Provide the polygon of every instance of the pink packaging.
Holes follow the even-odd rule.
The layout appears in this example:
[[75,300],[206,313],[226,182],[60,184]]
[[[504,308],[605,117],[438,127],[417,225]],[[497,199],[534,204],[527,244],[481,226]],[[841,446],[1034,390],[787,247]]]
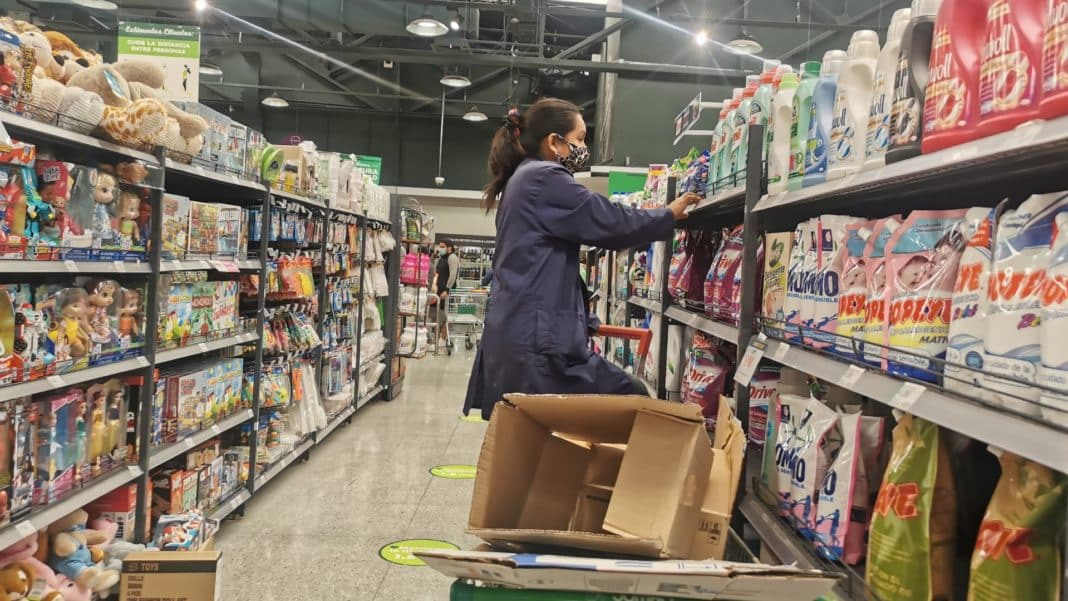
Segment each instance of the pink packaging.
[[730,362],[721,354],[717,345],[703,335],[695,334],[682,384],[682,402],[701,406],[707,430],[711,431],[715,429],[717,414],[719,406],[719,399],[723,392],[731,370]]
[[[737,326],[739,322],[741,309],[740,305],[743,288],[742,281],[742,255],[741,251],[733,262],[730,270],[732,275],[726,280],[722,293],[721,307],[725,307],[724,314],[719,318],[724,322]],[[758,247],[756,261],[758,267],[755,281],[763,282],[764,244],[763,238],[761,236]],[[754,312],[760,313],[761,295],[757,294],[755,298]]]
[[703,299],[706,314],[713,316],[715,312],[715,290],[718,274],[718,269],[722,256],[726,252],[730,236],[728,232],[724,231],[722,238],[721,244],[719,244],[707,271],[704,281],[703,292],[704,290]]
[[887,244],[887,258],[891,289],[887,328],[890,350],[888,354],[888,369],[891,373],[937,383],[942,367],[935,359],[944,359],[947,347],[954,286],[960,261],[967,239],[963,230],[963,222],[967,209],[943,211],[913,211]]
[[865,322],[865,312],[868,294],[867,275],[865,271],[866,261],[865,251],[868,247],[868,241],[880,221],[866,221],[849,224],[846,229],[846,237],[841,249],[842,276],[839,283],[840,291],[835,343],[835,349],[838,354],[851,358],[862,359],[862,353],[854,352],[860,349],[861,342],[856,340],[858,333],[862,332]]
[[734,274],[740,265],[743,249],[743,231],[742,226],[736,226],[725,239],[722,250],[713,266],[714,273],[711,284],[711,296],[709,296],[706,279],[706,309],[710,309],[710,316],[718,320],[729,321],[731,313],[730,294],[734,281]]
[[759,366],[750,383],[749,392],[749,435],[750,445],[755,448],[763,448],[765,444],[767,424],[771,402],[776,395],[780,372],[779,365],[764,363]]
[[669,288],[676,297],[679,296],[677,292],[681,276],[690,260],[690,256],[687,252],[688,239],[686,230],[678,230],[675,235],[673,243],[673,251],[670,263],[668,281]]
[[787,274],[787,290],[783,311],[784,315],[786,339],[792,342],[800,342],[802,338],[800,328],[803,318],[802,314],[804,306],[803,300],[806,271],[806,260],[812,237],[809,232],[814,226],[815,220],[811,219],[799,224],[794,231],[794,237]]
[[865,532],[868,510],[868,490],[861,450],[861,414],[839,414],[834,429],[834,435],[828,434],[827,440],[841,441],[837,450],[829,443],[820,450],[833,458],[819,486],[815,528],[816,537],[819,542],[817,550],[821,556],[831,560],[843,560],[848,564],[856,564],[863,556]]
[[863,358],[865,362],[882,368],[886,367],[886,353],[885,348],[888,344],[886,324],[888,319],[888,308],[890,293],[889,279],[886,268],[886,248],[890,239],[901,224],[900,217],[894,216],[881,221],[869,239],[865,254],[867,258],[865,269],[868,286],[868,294],[865,311],[865,324],[863,330]]
[[840,278],[843,267],[843,258],[840,251],[846,239],[846,228],[849,224],[859,221],[852,217],[836,215],[824,215],[819,218],[818,231],[815,248],[815,271],[811,274],[806,287],[806,304],[811,303],[811,318],[804,323],[809,329],[805,334],[805,343],[819,349],[834,348],[837,326],[840,289]]

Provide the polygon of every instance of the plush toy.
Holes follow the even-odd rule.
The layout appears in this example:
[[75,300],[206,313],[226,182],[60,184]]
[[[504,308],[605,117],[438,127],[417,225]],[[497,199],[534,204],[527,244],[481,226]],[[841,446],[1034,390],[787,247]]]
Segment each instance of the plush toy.
[[[71,593],[65,595],[60,591],[68,589],[74,584],[65,580],[61,582],[50,567],[38,559],[37,555],[39,548],[39,534],[35,532],[26,537],[0,552],[0,567],[6,572],[11,566],[17,566],[29,575],[31,581],[39,580],[45,583],[46,589],[41,601],[89,601],[89,592],[83,593],[75,587]],[[13,590],[9,587],[6,591],[10,600]],[[3,578],[5,582],[12,582],[9,574]]]
[[39,31],[29,30],[19,34],[21,46],[31,48],[35,51],[36,68],[35,70],[38,77],[47,77],[59,81],[64,72],[64,68],[55,60],[51,43],[46,35]]
[[65,87],[62,92],[58,116],[58,126],[73,132],[87,135],[93,132],[99,125],[103,119],[106,108],[103,100],[98,94],[76,87]]
[[191,157],[199,153],[204,143],[203,137],[209,126],[203,118],[186,112],[162,98],[161,90],[165,80],[164,70],[155,62],[146,60],[132,59],[113,64],[112,67],[126,79],[131,89],[131,97],[136,100],[142,98],[155,98],[163,101],[168,117],[176,122],[167,124],[158,141],[163,147]]
[[104,116],[98,128],[109,137],[117,142],[129,145],[141,145],[155,140],[166,125],[167,116],[165,104],[157,98],[141,98],[134,100],[129,85],[123,76],[110,65],[94,65],[72,76],[66,85],[96,93],[103,99],[105,106]]
[[35,575],[31,567],[23,562],[17,562],[0,569],[0,598],[4,599],[13,600],[23,599],[29,594],[33,587]]
[[102,569],[97,563],[103,559],[103,552],[99,548],[90,550],[90,545],[99,545],[108,542],[106,533],[86,528],[88,513],[79,509],[49,526],[48,531],[51,541],[49,563],[56,571],[76,583],[81,589],[96,592],[106,591],[119,581],[119,573],[112,569]]
[[57,31],[49,31],[44,33],[51,45],[54,60],[60,68],[60,75],[55,78],[66,84],[73,75],[93,65],[102,63],[98,55],[84,50],[66,35]]

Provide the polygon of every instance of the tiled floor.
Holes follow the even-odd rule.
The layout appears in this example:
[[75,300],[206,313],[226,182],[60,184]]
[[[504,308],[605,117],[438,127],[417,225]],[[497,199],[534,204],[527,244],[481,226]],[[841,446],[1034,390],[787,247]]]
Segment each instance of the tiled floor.
[[307,464],[295,464],[277,477],[247,505],[245,517],[225,523],[216,541],[225,561],[223,601],[259,601],[292,599],[372,600],[393,601],[448,600],[449,579],[427,568],[393,565],[379,558],[378,549],[391,542],[407,539],[439,539],[467,548],[478,541],[463,534],[474,480],[449,480],[432,477],[428,469],[441,464],[475,464],[486,425],[458,420],[474,353],[459,351],[457,355],[410,362],[402,396],[392,402],[375,402],[357,412],[350,425],[339,427],[323,445],[314,449]]

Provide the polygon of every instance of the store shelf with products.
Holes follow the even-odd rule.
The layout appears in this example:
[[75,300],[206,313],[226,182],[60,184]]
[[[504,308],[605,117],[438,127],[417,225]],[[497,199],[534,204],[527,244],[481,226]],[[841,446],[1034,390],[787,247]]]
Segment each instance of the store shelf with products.
[[351,405],[337,415],[333,417],[325,428],[316,433],[315,437],[316,445],[321,444],[343,423],[350,419],[355,412],[357,408]]
[[264,472],[255,479],[254,494],[260,490],[273,479],[295,462],[303,458],[312,448],[315,444],[314,440],[309,439],[299,444],[283,457],[265,469]]
[[150,457],[149,464],[150,469],[154,469],[181,455],[194,448],[199,446],[224,433],[245,423],[254,417],[253,409],[244,409],[237,412],[233,415],[227,417],[203,430],[176,442],[149,450]]

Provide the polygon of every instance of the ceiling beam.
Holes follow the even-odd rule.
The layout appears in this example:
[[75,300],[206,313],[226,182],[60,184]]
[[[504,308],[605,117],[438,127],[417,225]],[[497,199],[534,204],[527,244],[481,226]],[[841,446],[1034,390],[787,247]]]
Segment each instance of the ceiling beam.
[[[493,70],[471,81],[471,85],[466,88],[451,89],[445,93],[447,98],[456,95],[463,91],[469,91],[477,88],[498,78],[499,76],[508,72],[510,68],[502,67]],[[410,109],[412,111],[418,111],[423,109],[436,103],[436,100],[425,100]]]
[[[779,56],[779,60],[786,62],[813,46],[822,42],[840,33],[835,30],[827,30],[813,37],[807,41],[791,49]],[[860,22],[879,12],[888,8],[896,4],[905,4],[904,0],[882,0],[881,2],[855,15],[850,16],[842,21],[840,25],[852,25]]]
[[[560,52],[555,58],[564,59],[577,54],[592,45],[597,43],[630,24],[632,21],[628,19],[622,19],[599,31],[589,35],[584,39],[569,47]],[[646,8],[646,12],[653,11],[669,0],[655,0],[652,5]]]
[[[355,92],[352,89],[336,81],[311,65],[296,57],[288,53],[283,55],[288,60],[302,70],[308,73],[325,84],[339,91],[346,92]],[[358,101],[367,106],[379,110],[385,110],[385,108],[374,103],[363,100],[356,96],[354,96]]]

